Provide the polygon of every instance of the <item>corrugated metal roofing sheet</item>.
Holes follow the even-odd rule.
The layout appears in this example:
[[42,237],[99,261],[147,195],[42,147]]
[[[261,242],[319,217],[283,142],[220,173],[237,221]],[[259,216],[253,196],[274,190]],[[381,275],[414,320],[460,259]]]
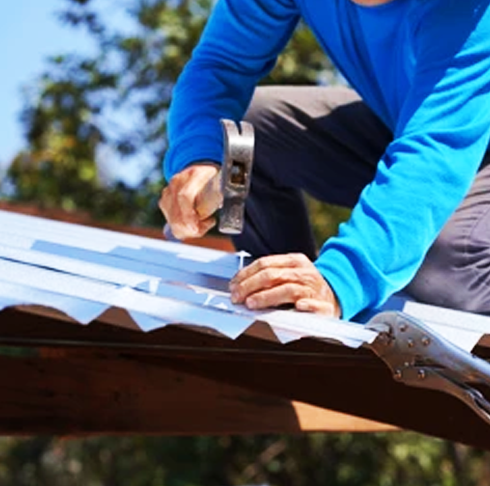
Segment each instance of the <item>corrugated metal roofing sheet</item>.
[[[255,321],[267,322],[277,338],[283,343],[309,336],[332,340],[355,348],[375,340],[376,333],[357,324],[294,311],[251,311],[242,306],[233,305],[229,298],[228,281],[237,271],[240,257],[236,254],[100,229],[24,215],[0,211],[0,310],[10,306],[29,305],[56,309],[82,324],[90,323],[109,309],[122,309],[128,312],[135,325],[145,332],[160,328],[170,323],[187,324],[213,330],[233,339],[245,332]],[[397,308],[423,319],[446,337],[470,350],[486,332],[490,332],[490,318],[434,308],[395,298],[384,308]]]
[[172,323],[190,324],[210,328],[233,339],[245,332],[256,320],[267,321],[283,343],[307,335],[330,339],[355,347],[376,338],[374,333],[360,326],[331,319],[326,327],[324,317],[302,314],[299,323],[297,313],[288,311],[256,312],[231,304],[227,290],[229,280],[238,270],[239,256],[230,253],[164,241],[0,211],[0,309],[18,305],[34,305],[52,308],[62,312],[82,324],[90,323],[110,308],[125,309],[142,331],[150,331]]

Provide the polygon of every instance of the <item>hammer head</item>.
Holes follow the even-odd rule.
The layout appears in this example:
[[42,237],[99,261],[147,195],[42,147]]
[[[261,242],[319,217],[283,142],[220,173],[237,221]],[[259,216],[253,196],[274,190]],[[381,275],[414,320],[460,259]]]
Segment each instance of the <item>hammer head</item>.
[[226,234],[240,234],[243,230],[245,203],[249,190],[252,170],[254,149],[254,133],[252,124],[241,121],[238,127],[234,121],[221,119],[224,137],[224,145],[223,162],[221,170],[221,190],[223,197],[223,202],[220,211],[219,231]]

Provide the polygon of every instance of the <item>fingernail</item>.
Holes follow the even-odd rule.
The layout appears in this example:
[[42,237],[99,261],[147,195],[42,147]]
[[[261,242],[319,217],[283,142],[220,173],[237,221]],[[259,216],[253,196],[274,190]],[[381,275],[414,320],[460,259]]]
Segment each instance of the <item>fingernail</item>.
[[306,302],[302,301],[298,301],[296,304],[296,308],[299,310],[303,311],[307,311],[311,309],[309,304]]
[[231,294],[231,300],[233,304],[235,304],[239,302],[239,294],[235,292]]
[[255,299],[251,298],[250,298],[246,300],[246,306],[251,309],[255,309],[257,306],[257,301]]
[[235,283],[231,282],[230,281],[229,288],[230,292],[232,292],[233,293],[237,286]]

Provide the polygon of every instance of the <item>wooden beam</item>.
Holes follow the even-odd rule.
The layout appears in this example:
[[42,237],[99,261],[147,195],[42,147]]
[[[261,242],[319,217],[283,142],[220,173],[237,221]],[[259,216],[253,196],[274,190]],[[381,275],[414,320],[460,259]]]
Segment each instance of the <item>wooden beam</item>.
[[373,363],[369,360],[362,362],[347,359],[327,360],[323,363],[305,363],[295,366],[293,355],[290,360],[258,362],[253,360],[235,360],[227,362],[215,360],[202,360],[196,362],[153,357],[147,359],[162,361],[169,367],[226,383],[231,383],[253,390],[304,402],[320,407],[397,426],[402,428],[484,449],[490,450],[490,426],[465,404],[446,393],[409,387],[394,381],[388,368]]
[[335,431],[366,432],[395,430],[390,426],[326,410],[306,404],[255,392],[234,385],[230,385],[168,369],[160,365],[139,361],[137,357],[100,357],[86,353],[72,355],[69,351],[47,349],[37,356],[17,357],[0,356],[0,433],[8,435],[54,434],[63,435],[118,434],[162,434],[173,435],[295,433],[318,431]]
[[[152,365],[147,369],[163,369],[241,389],[263,396],[302,402],[323,409],[331,410],[483,448],[490,449],[490,427],[465,404],[444,393],[413,388],[395,382],[385,364],[367,349],[354,350],[317,340],[305,339],[285,345],[272,341],[266,341],[247,336],[232,340],[211,334],[196,332],[191,329],[172,326],[150,333],[146,333],[99,323],[83,326],[57,321],[44,316],[34,315],[14,310],[0,312],[0,342],[25,346],[50,345],[70,354],[72,360],[80,359],[88,370],[99,359],[113,360],[112,375],[118,376],[118,362],[130,374],[131,368],[127,363]],[[56,390],[64,383],[57,379],[56,370],[46,369],[42,376],[46,387]],[[14,383],[23,383],[25,373],[19,365],[8,369]],[[82,381],[87,379],[77,365],[69,376],[80,374]],[[88,395],[81,395],[81,399],[98,404],[97,395],[93,398]],[[489,348],[477,348],[478,353],[488,357]],[[129,390],[133,386],[120,381],[121,390]],[[22,421],[17,421],[13,429],[22,427]],[[90,430],[92,426],[88,423],[80,427]],[[0,387],[5,378],[0,373]],[[24,395],[29,398],[27,385]],[[69,406],[82,407],[74,402]],[[17,403],[23,402],[20,395]],[[36,385],[29,381],[29,387]],[[54,418],[50,424],[55,427]],[[282,431],[292,431],[286,427]]]

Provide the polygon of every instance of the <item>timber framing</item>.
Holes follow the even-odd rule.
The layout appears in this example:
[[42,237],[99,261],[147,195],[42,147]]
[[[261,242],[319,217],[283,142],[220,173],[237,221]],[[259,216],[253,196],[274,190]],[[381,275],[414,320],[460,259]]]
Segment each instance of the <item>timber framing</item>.
[[7,309],[0,314],[0,344],[3,352],[0,358],[0,382],[2,397],[0,404],[0,433],[7,435],[51,434],[80,436],[98,434],[209,435],[320,432],[372,432],[397,430],[393,426],[333,411],[238,384],[229,383],[213,373],[182,370],[180,364],[192,365],[203,370],[208,367],[237,366],[236,356],[261,362],[268,349],[238,345],[233,341],[171,325],[150,335],[100,322],[84,326],[40,314],[40,309]]
[[[99,321],[83,326],[40,314],[34,308],[6,309],[0,315],[0,343],[7,352],[0,359],[2,398],[0,402],[0,431],[5,434],[51,434],[74,435],[99,434],[169,434],[173,435],[287,433],[322,431],[388,431],[400,427],[490,450],[490,436],[488,428],[467,406],[443,393],[411,388],[395,382],[385,365],[368,349],[355,350],[306,338],[286,345],[254,338],[252,329],[234,341],[209,332],[173,325],[148,333],[117,326]],[[478,355],[488,357],[490,349],[479,346]],[[13,356],[20,346],[22,352]]]

